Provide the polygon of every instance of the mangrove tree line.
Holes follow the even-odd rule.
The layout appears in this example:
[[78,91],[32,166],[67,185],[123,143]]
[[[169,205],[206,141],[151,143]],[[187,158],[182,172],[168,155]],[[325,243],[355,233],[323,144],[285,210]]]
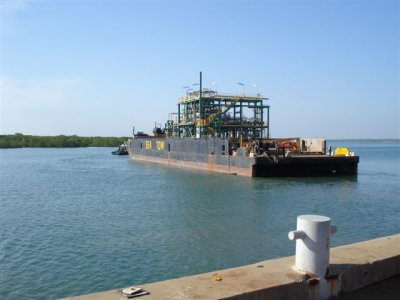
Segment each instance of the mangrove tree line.
[[82,147],[116,147],[124,142],[129,138],[125,137],[83,137],[74,135],[70,136],[61,135],[55,136],[46,136],[24,135],[20,133],[17,133],[13,135],[0,135],[0,148],[18,148],[29,147],[52,148]]

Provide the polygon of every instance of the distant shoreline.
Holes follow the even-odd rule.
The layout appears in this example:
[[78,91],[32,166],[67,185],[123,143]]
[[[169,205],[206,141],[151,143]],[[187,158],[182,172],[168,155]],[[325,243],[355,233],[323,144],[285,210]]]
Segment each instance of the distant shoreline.
[[398,143],[400,142],[400,138],[380,138],[360,139],[355,139],[349,138],[351,139],[328,139],[326,140],[333,141],[339,141],[356,142],[393,142]]
[[92,137],[83,137],[74,135],[70,136],[63,135],[51,136],[24,135],[20,133],[10,135],[0,135],[0,148],[4,149],[13,148],[67,148],[90,147],[115,147],[120,145],[126,141],[129,137],[102,137],[98,136]]
[[[0,135],[0,149],[13,148],[67,148],[90,147],[117,147],[126,141],[129,137],[102,137],[100,136],[88,137],[73,135],[68,136],[66,135],[46,136],[32,135],[26,135],[19,133],[11,135]],[[392,138],[383,138],[359,139],[355,138],[351,139],[328,139],[326,140],[334,142],[377,142],[400,143],[400,139]]]

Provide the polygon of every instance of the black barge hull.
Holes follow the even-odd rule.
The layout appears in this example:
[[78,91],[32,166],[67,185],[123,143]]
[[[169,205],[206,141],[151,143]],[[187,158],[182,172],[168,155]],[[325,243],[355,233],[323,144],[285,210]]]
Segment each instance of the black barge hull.
[[359,157],[355,156],[351,157],[337,156],[317,155],[319,156],[298,156],[279,158],[277,163],[262,159],[257,159],[253,167],[253,177],[298,177],[321,176],[357,176]]
[[221,139],[217,138],[209,139],[173,138],[168,139],[153,137],[137,137],[130,140],[128,144],[128,149],[129,155],[132,160],[138,160],[164,164],[172,166],[182,167],[252,177],[256,177],[329,176],[357,175],[359,158],[355,156],[302,155],[266,157],[252,157],[247,154],[245,150],[241,148],[233,153],[230,147],[230,143],[229,139]]

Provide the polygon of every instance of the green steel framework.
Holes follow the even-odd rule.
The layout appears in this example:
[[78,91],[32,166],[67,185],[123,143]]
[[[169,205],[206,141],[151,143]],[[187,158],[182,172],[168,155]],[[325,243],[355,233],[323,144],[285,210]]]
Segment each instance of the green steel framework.
[[[264,105],[264,101],[269,98],[263,98],[260,94],[254,95],[240,95],[220,94],[215,91],[202,88],[202,75],[200,71],[200,87],[199,91],[188,93],[178,101],[178,113],[171,114],[166,124],[165,129],[166,135],[170,137],[190,137],[195,138],[214,137],[238,139],[242,138],[243,140],[269,138],[269,105]],[[246,118],[244,109],[251,112],[252,116]]]

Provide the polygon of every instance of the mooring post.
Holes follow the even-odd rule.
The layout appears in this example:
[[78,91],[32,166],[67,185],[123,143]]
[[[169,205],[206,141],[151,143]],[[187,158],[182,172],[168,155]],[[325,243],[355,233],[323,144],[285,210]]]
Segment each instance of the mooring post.
[[302,215],[297,217],[297,230],[291,231],[287,234],[290,240],[296,240],[295,270],[306,273],[310,275],[316,276],[322,279],[328,275],[329,269],[330,239],[331,234],[335,233],[337,230],[336,226],[331,225],[331,219],[328,217],[316,215]]

